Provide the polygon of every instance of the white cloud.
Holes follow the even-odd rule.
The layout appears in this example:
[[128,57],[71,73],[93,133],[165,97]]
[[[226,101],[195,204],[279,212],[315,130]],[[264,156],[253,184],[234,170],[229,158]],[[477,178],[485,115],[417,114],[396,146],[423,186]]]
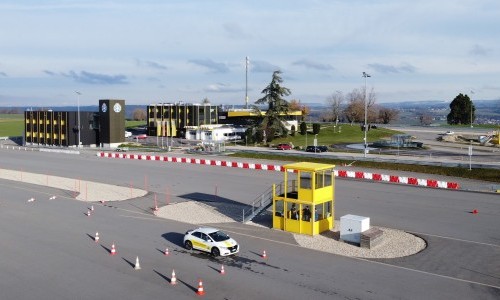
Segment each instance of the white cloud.
[[302,66],[309,69],[313,69],[321,71],[330,71],[334,70],[333,66],[332,66],[329,64],[324,63],[316,62],[306,59],[302,59],[291,63],[293,64],[291,65]]
[[241,88],[232,87],[231,85],[222,83],[214,83],[216,84],[211,84],[207,86],[204,90],[206,92],[215,93],[213,92],[220,93],[227,93],[240,92],[245,90]]
[[[405,0],[355,1],[326,0],[304,1],[234,1],[224,0],[215,2],[187,0],[183,1],[50,1],[7,0],[0,2],[0,27],[9,29],[2,32],[2,62],[0,73],[2,80],[9,80],[9,85],[2,86],[2,92],[17,99],[32,95],[53,101],[67,101],[64,90],[75,90],[69,85],[87,84],[88,101],[92,103],[110,93],[116,93],[127,99],[176,98],[204,99],[206,92],[221,93],[210,97],[215,102],[242,99],[240,86],[244,86],[244,58],[250,55],[249,98],[260,98],[259,92],[268,83],[274,70],[283,69],[286,86],[291,86],[294,96],[304,95],[303,102],[340,90],[347,92],[361,84],[360,75],[362,71],[373,72],[373,86],[393,101],[406,97],[409,91],[423,91],[415,94],[415,100],[433,99],[444,93],[453,93],[466,83],[471,86],[491,86],[494,78],[500,78],[500,3],[495,0],[436,1],[432,0],[413,1]],[[483,98],[498,98],[498,91],[485,89],[477,96]],[[121,82],[120,87],[96,84],[88,85],[86,82]],[[51,88],[41,88],[36,80],[50,82]],[[405,80],[406,92],[398,84],[401,77]]]
[[210,59],[192,59],[188,61],[190,63],[207,68],[209,70],[212,72],[217,73],[228,73],[229,69],[227,65],[223,63],[219,62],[216,62]]

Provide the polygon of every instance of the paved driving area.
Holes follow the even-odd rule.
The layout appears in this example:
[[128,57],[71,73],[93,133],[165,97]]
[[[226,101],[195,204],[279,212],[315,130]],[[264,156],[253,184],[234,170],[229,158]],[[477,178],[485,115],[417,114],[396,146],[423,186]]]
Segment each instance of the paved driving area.
[[[373,249],[366,249],[344,243],[338,240],[338,227],[333,230],[313,237],[296,234],[293,235],[297,243],[304,247],[341,255],[368,258],[391,258],[412,255],[421,251],[426,247],[425,241],[417,236],[398,230],[387,228],[381,228],[384,232],[384,242]],[[2,169],[0,173],[0,178],[20,181],[32,184],[45,185],[49,182],[48,187],[56,187],[67,189],[67,193],[71,195],[76,185],[90,187],[91,192],[87,195],[80,193],[75,194],[77,200],[92,202],[121,201],[146,195],[145,191],[141,190],[94,182],[75,180],[56,176],[47,177],[46,175]],[[237,221],[229,216],[238,217],[233,210],[223,213],[209,205],[194,201],[185,201],[164,206],[155,211],[156,216],[186,223],[199,224],[214,224],[232,222]],[[264,228],[269,228],[271,224],[267,224]],[[260,224],[252,223],[258,226]]]

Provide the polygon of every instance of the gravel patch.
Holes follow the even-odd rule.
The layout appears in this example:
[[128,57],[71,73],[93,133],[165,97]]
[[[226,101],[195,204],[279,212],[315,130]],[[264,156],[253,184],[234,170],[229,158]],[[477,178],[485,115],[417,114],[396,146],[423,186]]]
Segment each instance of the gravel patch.
[[223,214],[216,211],[216,208],[205,204],[193,201],[185,201],[187,202],[176,203],[161,207],[156,213],[156,216],[173,220],[193,224],[200,224],[221,223],[234,222],[233,219]]
[[75,198],[76,200],[88,202],[107,201],[120,201],[132,198],[145,196],[147,192],[140,189],[119,186],[90,181],[62,177],[44,174],[33,173],[4,169],[0,169],[0,179],[10,180],[55,188],[68,191],[68,195]]
[[361,248],[357,246],[339,241],[340,232],[335,230],[322,233],[313,237],[306,235],[294,234],[294,237],[298,244],[303,247],[331,253],[347,256],[365,258],[394,258],[412,255],[421,251],[426,248],[426,242],[422,239],[412,234],[399,230],[381,227],[375,227],[383,231],[384,240],[381,244],[371,249]]

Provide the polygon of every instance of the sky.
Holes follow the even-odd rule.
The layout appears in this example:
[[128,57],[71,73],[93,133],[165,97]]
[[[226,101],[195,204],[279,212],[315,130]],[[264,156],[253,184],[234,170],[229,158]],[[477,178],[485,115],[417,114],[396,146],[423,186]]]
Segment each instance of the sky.
[[[1,0],[0,8],[0,106],[38,106],[97,105],[99,99],[124,99],[127,104],[141,105],[178,102],[199,103],[207,97],[212,104],[243,105],[247,93],[250,105],[263,96],[262,91],[270,82],[274,71],[281,70],[282,84],[293,92],[286,100],[298,100],[302,103],[325,103],[327,98],[338,92],[345,94],[366,87],[376,93],[377,103],[437,100],[451,102],[460,92],[469,95],[472,100],[500,100],[500,1],[496,0],[341,0],[254,0],[250,1],[228,0],[151,0],[131,1],[89,0],[83,1]],[[364,78],[363,71],[371,76]]]

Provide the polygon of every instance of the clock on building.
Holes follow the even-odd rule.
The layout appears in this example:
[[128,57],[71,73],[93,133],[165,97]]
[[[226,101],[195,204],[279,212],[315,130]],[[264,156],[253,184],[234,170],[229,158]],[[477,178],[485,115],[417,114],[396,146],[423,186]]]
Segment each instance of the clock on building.
[[117,113],[119,113],[121,110],[122,109],[120,104],[118,103],[116,103],[113,107],[114,111]]
[[105,113],[106,111],[107,113],[107,107],[106,103],[102,103],[101,110],[101,111]]

